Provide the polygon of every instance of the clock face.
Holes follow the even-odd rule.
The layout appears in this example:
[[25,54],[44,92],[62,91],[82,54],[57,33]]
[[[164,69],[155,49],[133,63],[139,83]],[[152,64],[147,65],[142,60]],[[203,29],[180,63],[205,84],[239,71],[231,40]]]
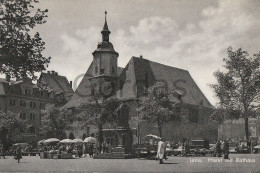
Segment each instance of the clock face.
[[106,35],[104,36],[105,40],[108,40],[108,35]]

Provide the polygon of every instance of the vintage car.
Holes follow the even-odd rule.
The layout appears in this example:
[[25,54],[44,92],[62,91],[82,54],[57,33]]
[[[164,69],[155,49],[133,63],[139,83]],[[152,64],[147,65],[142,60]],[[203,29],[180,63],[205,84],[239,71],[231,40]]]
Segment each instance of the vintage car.
[[139,144],[135,149],[136,154],[138,159],[142,158],[151,159],[156,159],[157,151],[158,146],[157,146],[160,139],[161,138],[155,135],[147,135],[145,138],[145,142],[143,144]]
[[184,150],[182,146],[177,147],[179,148],[173,149],[173,154],[174,156],[178,156],[182,155],[183,151]]
[[205,156],[205,155],[210,153],[209,141],[205,140],[191,140],[190,147],[191,153],[196,156]]

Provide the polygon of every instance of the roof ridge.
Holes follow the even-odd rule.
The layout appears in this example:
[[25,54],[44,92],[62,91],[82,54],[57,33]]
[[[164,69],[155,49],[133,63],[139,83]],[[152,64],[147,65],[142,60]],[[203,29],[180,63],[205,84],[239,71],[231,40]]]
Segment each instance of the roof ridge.
[[146,60],[150,62],[158,64],[166,67],[173,68],[184,71],[188,72],[189,71],[181,68],[180,68],[168,65],[167,65],[157,62],[147,59],[134,56],[131,57],[134,58],[135,58],[139,60]]

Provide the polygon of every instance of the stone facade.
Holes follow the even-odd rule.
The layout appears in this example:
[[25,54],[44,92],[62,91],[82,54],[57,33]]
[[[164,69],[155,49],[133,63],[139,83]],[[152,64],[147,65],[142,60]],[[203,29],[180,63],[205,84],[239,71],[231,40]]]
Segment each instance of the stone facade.
[[[246,140],[245,133],[245,122],[243,118],[240,118],[236,120],[227,120],[218,127],[218,138],[219,140],[223,140],[229,138],[238,141],[242,140]],[[258,118],[249,118],[249,122],[248,122],[250,134],[250,137],[258,140],[259,143],[260,139],[260,119]]]
[[[64,105],[67,101],[65,99],[65,95],[69,93],[61,92],[57,92],[44,81],[44,77],[40,79],[37,84],[34,84],[31,79],[22,79],[15,81],[11,80],[7,77],[6,79],[0,79],[0,110],[4,112],[12,111],[11,112],[19,114],[21,118],[28,121],[31,126],[28,132],[17,131],[13,137],[14,142],[24,142],[31,143],[36,140],[39,133],[39,128],[41,121],[41,110],[48,104]],[[52,77],[59,78],[60,76],[54,72],[48,74],[52,76]]]

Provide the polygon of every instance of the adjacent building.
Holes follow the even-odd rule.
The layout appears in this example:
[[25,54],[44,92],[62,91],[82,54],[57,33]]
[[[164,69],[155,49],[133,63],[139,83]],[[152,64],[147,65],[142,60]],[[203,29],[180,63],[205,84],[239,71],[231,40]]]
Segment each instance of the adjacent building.
[[66,77],[58,75],[58,73],[54,71],[50,72],[42,73],[39,79],[35,85],[31,79],[19,79],[15,81],[10,79],[9,75],[4,79],[0,78],[0,110],[6,112],[11,111],[11,112],[19,114],[22,119],[26,120],[30,123],[30,127],[29,132],[17,131],[13,139],[16,142],[31,142],[36,139],[39,132],[39,128],[41,121],[41,110],[44,109],[46,104],[50,104],[63,105],[70,99],[74,92],[72,89],[71,85],[66,78]]

